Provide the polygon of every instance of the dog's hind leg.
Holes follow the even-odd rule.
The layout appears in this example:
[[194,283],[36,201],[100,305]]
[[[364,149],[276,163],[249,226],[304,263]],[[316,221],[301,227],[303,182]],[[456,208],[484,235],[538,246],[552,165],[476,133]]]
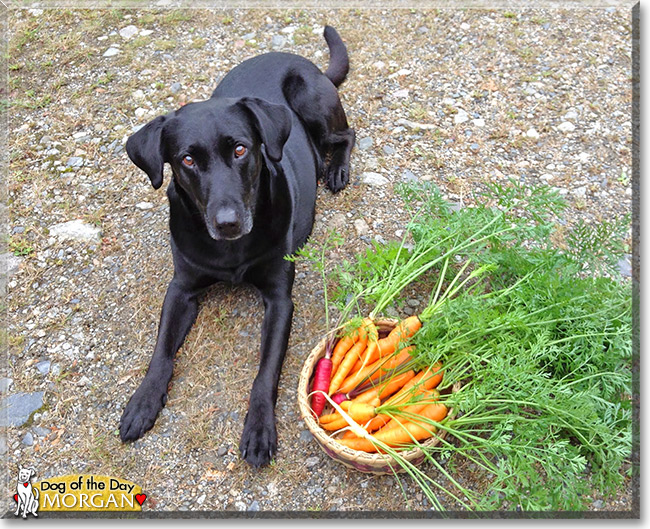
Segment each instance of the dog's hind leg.
[[330,160],[325,172],[326,181],[329,189],[333,192],[337,192],[344,188],[349,181],[349,163],[351,152],[355,142],[355,132],[351,127],[337,132],[331,132],[328,137],[328,143],[330,155]]
[[157,341],[145,378],[128,402],[121,419],[119,428],[122,441],[132,441],[138,439],[153,426],[159,412],[166,403],[168,384],[172,376],[174,358],[190,329],[198,313],[198,291],[190,290],[175,277],[169,285],[163,305]]
[[346,186],[349,180],[349,166],[350,156],[355,140],[355,131],[348,126],[347,119],[339,98],[336,88],[329,79],[316,70],[313,75],[309,74],[307,82],[301,73],[291,72],[287,75],[283,83],[283,92],[290,106],[300,118],[324,162],[329,156],[329,162],[324,168],[323,172],[327,186],[333,192],[338,192]]

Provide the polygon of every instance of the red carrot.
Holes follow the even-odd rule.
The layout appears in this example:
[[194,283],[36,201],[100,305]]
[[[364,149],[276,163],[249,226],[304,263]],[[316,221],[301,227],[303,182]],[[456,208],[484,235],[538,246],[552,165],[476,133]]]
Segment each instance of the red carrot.
[[311,407],[317,418],[322,412],[326,402],[326,398],[325,394],[328,390],[330,384],[330,380],[332,368],[332,361],[328,356],[322,358],[317,362],[314,373],[314,378],[312,388],[313,396],[312,394]]

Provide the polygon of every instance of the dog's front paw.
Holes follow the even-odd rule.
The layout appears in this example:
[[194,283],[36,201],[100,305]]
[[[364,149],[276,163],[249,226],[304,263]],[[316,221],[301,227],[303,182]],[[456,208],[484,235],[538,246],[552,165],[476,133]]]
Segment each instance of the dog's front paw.
[[330,165],[327,170],[326,175],[326,180],[327,186],[334,194],[345,188],[349,180],[349,169],[347,165]]
[[123,413],[119,426],[120,436],[123,442],[134,441],[138,439],[153,426],[158,414],[166,402],[167,397],[166,392],[145,383],[143,383],[136,391],[127,404]]
[[258,406],[252,399],[245,421],[239,448],[243,459],[253,466],[258,467],[264,466],[269,464],[276,452],[277,444],[277,438],[274,412],[272,406],[262,404]]

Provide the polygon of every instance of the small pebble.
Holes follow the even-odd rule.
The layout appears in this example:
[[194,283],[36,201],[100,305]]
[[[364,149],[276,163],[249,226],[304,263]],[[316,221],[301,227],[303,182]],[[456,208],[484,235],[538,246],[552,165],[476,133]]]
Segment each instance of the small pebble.
[[302,430],[300,434],[300,440],[303,442],[308,442],[312,441],[314,437],[313,437],[312,433],[308,430]]
[[35,366],[41,375],[46,375],[48,374],[50,370],[51,362],[48,360],[44,361],[42,361],[36,364]]
[[373,144],[373,139],[370,137],[364,137],[359,141],[357,145],[359,150],[366,150],[370,148]]
[[47,428],[39,427],[34,427],[33,429],[33,433],[39,437],[43,438],[50,434],[51,430]]
[[76,385],[82,387],[91,385],[91,381],[85,376],[83,376],[78,380]]
[[455,114],[454,119],[454,123],[457,124],[461,124],[469,120],[469,116],[467,112],[463,109],[459,109],[457,113]]
[[584,198],[586,195],[587,190],[586,186],[582,186],[575,188],[572,192],[573,195],[578,198]]
[[0,393],[6,393],[12,384],[13,383],[13,379],[9,378],[4,378],[0,379]]
[[416,175],[412,172],[407,169],[403,172],[402,176],[402,180],[407,182],[412,181],[417,181],[418,179]]
[[575,125],[573,125],[573,123],[566,121],[564,122],[558,126],[558,130],[562,132],[573,132],[575,129]]
[[365,220],[361,219],[356,219],[353,223],[353,224],[358,236],[365,235],[369,233],[370,229],[368,225]]
[[133,25],[129,25],[119,30],[119,34],[123,39],[128,40],[135,36],[138,32],[138,28]]
[[619,260],[617,264],[620,272],[623,277],[630,277],[632,276],[632,272],[631,263],[628,257],[624,257]]
[[373,186],[384,186],[388,184],[388,179],[380,174],[375,172],[364,172],[361,176],[361,181],[365,184]]
[[281,48],[285,45],[286,41],[286,38],[281,35],[275,35],[272,37],[271,44],[272,48],[277,49]]
[[69,167],[79,167],[83,166],[84,160],[83,158],[79,157],[70,157],[67,162],[66,165]]

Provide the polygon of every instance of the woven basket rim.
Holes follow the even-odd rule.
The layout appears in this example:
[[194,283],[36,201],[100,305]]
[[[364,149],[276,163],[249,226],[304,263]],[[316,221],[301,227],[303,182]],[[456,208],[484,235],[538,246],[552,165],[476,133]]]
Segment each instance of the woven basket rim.
[[[388,454],[372,453],[354,450],[341,444],[318,425],[311,412],[308,394],[309,384],[315,364],[324,354],[326,344],[328,337],[324,336],[311,351],[305,360],[300,374],[298,388],[298,401],[301,415],[306,424],[308,429],[328,455],[330,451],[335,453],[338,457],[356,468],[359,465],[375,469],[377,473],[387,473],[386,467],[391,466],[397,471],[403,470]],[[424,452],[417,446],[411,449],[400,452],[400,456],[408,461],[424,456]],[[399,320],[388,318],[379,318],[373,321],[378,328],[387,328],[391,329],[396,326]],[[423,442],[421,446],[434,446],[444,439],[446,432],[442,431]],[[452,391],[457,391],[461,385],[457,383],[453,386]],[[452,416],[453,410],[450,410],[448,416]]]

